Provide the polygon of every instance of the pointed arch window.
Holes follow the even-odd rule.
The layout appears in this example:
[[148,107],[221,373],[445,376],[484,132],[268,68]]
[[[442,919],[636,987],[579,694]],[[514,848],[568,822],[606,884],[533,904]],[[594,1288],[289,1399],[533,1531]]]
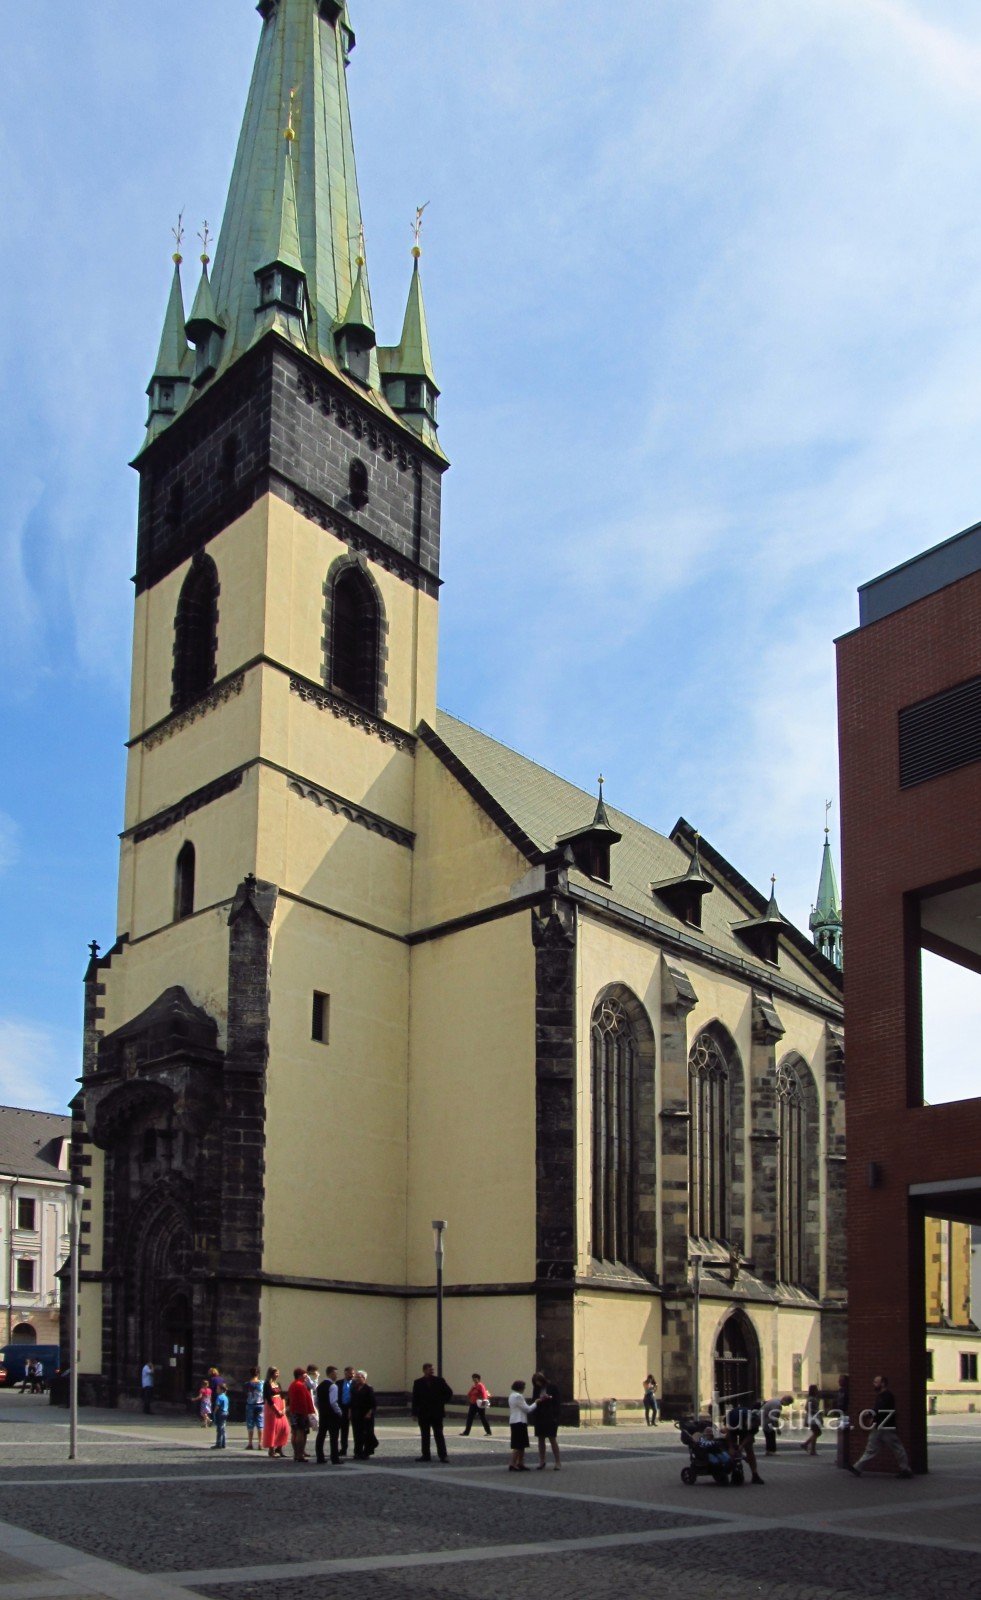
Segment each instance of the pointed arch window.
[[195,878],[195,851],[192,843],[187,840],[178,853],[175,868],[174,895],[174,920],[178,921],[190,917],[194,910]]
[[349,566],[339,574],[332,589],[330,622],[329,679],[330,689],[376,715],[379,708],[379,673],[380,609],[371,580],[356,566]]
[[777,1088],[779,1149],[778,1212],[778,1278],[787,1283],[800,1283],[803,1277],[805,1192],[805,1096],[802,1082],[794,1062],[784,1062],[777,1071]]
[[592,1255],[598,1259],[628,1263],[635,1259],[637,1046],[630,1020],[621,1000],[608,995],[594,1011],[591,1034],[592,1068]]
[[715,1033],[706,1030],[695,1039],[689,1055],[689,1101],[690,1123],[689,1161],[689,1233],[700,1238],[727,1240],[730,1232],[731,1172],[731,1056]]
[[175,621],[175,632],[172,707],[176,710],[191,704],[207,691],[215,681],[217,658],[218,597],[219,589],[217,571],[214,561],[206,555],[198,555],[193,562],[180,592]]

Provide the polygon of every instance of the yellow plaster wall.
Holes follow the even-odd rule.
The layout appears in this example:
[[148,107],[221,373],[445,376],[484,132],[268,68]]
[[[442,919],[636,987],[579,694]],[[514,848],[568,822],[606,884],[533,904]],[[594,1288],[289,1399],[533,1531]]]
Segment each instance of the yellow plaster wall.
[[103,1034],[107,1034],[138,1015],[171,986],[181,985],[195,1004],[204,1008],[218,1023],[220,1048],[224,1048],[227,1010],[228,956],[228,903],[197,914],[177,924],[172,924],[134,945],[127,946],[114,959],[105,979]]
[[[934,1377],[927,1385],[928,1407],[931,1412],[952,1414],[959,1413],[975,1413],[981,1411],[981,1334],[960,1329],[950,1333],[927,1331],[927,1351],[932,1352]],[[960,1376],[960,1357],[962,1353],[974,1353],[978,1356],[979,1382],[962,1382]]]
[[259,876],[294,894],[403,936],[407,933],[413,851],[305,796],[296,793],[283,773],[265,768],[259,772],[259,823],[255,870]]
[[529,865],[429,748],[419,744],[416,755],[414,824],[416,839],[412,905],[412,925],[417,931],[511,899],[513,887],[524,884]]
[[[102,1370],[102,1285],[82,1282],[79,1288],[79,1372],[89,1374],[99,1374]],[[95,1191],[101,1195],[101,1186]]]
[[[281,898],[274,921],[266,1133],[264,1269],[276,1273],[377,1283],[404,1282],[406,1151],[406,1018],[408,1010],[408,953],[405,945]],[[315,989],[330,994],[330,1039],[326,1046],[311,1039],[312,994]]]
[[[268,519],[269,534],[266,577],[266,653],[319,684],[323,679],[324,583],[336,557],[350,554],[347,544],[275,497],[270,497]],[[413,730],[423,717],[431,717],[435,703],[436,601],[375,561],[367,560],[367,567],[381,597],[387,624],[388,672],[385,717],[398,726]]]
[[[444,1374],[458,1397],[466,1396],[473,1372],[478,1370],[493,1396],[506,1395],[514,1378],[524,1376],[529,1382],[535,1365],[536,1312],[534,1295],[519,1296],[448,1298],[444,1300]],[[436,1338],[435,1298],[408,1301],[406,1381],[410,1385],[426,1360],[435,1362]]]
[[255,870],[259,775],[254,767],[244,774],[239,787],[209,803],[173,826],[138,843],[126,840],[124,850],[129,868],[120,881],[121,893],[125,887],[129,903],[119,905],[119,924],[134,940],[173,922],[176,859],[186,841],[193,843],[195,854],[195,879],[194,906],[200,909],[233,897],[236,887],[249,871]]
[[127,765],[125,827],[129,829],[228,772],[254,759],[259,752],[262,676],[255,667],[244,675],[240,690],[173,731],[150,748],[144,742],[131,748]]
[[660,1298],[654,1296],[592,1293],[585,1287],[577,1293],[575,1307],[575,1398],[583,1404],[596,1405],[608,1398],[641,1400],[643,1392],[643,1378],[651,1371],[661,1386],[661,1345],[662,1323]]
[[532,1282],[535,1272],[535,968],[529,910],[525,911],[416,946],[412,949],[409,1102],[409,1195],[407,1256],[409,1282],[430,1283],[433,1276],[432,1219],[446,1219],[446,1282]]
[[327,1364],[356,1366],[367,1371],[370,1382],[379,1390],[401,1390],[404,1385],[405,1355],[405,1301],[395,1298],[341,1294],[320,1294],[279,1287],[265,1286],[261,1298],[261,1352],[256,1358],[264,1373],[267,1365],[277,1365],[288,1382],[295,1366],[316,1362],[322,1373]]

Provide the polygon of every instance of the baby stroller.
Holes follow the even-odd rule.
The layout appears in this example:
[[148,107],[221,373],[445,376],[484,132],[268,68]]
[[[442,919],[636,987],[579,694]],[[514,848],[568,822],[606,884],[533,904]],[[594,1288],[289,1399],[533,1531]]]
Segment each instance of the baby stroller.
[[689,1450],[689,1464],[681,1469],[681,1479],[687,1485],[693,1485],[699,1477],[711,1477],[715,1483],[720,1485],[741,1486],[744,1482],[743,1460],[731,1457],[725,1438],[703,1438],[703,1431],[712,1425],[709,1417],[683,1419],[679,1424],[681,1441]]

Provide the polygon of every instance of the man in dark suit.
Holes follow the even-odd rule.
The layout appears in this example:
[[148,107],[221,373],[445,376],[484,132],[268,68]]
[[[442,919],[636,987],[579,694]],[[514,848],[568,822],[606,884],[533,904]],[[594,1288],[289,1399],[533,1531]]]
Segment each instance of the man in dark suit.
[[339,1464],[342,1458],[338,1449],[342,1422],[342,1410],[339,1400],[339,1389],[336,1366],[326,1366],[324,1378],[317,1387],[316,1394],[319,1422],[315,1451],[317,1461],[322,1464],[325,1460],[324,1451],[325,1440],[329,1437],[330,1460],[332,1464]]
[[431,1461],[431,1436],[435,1443],[439,1461],[444,1463],[448,1460],[443,1425],[446,1403],[452,1399],[452,1390],[443,1378],[436,1376],[432,1364],[425,1363],[420,1377],[415,1380],[412,1393],[412,1413],[420,1427],[422,1455],[417,1459],[422,1462]]

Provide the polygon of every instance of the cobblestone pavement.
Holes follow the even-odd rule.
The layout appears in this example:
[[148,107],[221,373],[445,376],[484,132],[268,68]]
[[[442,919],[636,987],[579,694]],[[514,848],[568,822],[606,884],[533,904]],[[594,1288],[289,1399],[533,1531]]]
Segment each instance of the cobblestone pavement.
[[417,1435],[404,1421],[383,1424],[380,1454],[371,1465],[299,1466],[244,1451],[241,1429],[233,1427],[227,1452],[211,1452],[211,1438],[186,1421],[122,1413],[82,1412],[79,1461],[68,1464],[66,1416],[28,1397],[0,1395],[0,1472],[5,1520],[0,1526],[0,1600],[192,1600],[370,1600],[493,1600],[539,1583],[557,1600],[632,1600],[632,1596],[791,1600],[981,1600],[981,1418],[941,1418],[932,1428],[931,1473],[911,1482],[852,1478],[834,1468],[830,1447],[812,1462],[788,1440],[764,1467],[764,1488],[716,1489],[711,1483],[683,1486],[678,1473],[686,1458],[673,1429],[599,1428],[566,1434],[563,1471],[509,1476],[504,1429],[490,1440],[449,1437],[450,1465],[417,1465]]

